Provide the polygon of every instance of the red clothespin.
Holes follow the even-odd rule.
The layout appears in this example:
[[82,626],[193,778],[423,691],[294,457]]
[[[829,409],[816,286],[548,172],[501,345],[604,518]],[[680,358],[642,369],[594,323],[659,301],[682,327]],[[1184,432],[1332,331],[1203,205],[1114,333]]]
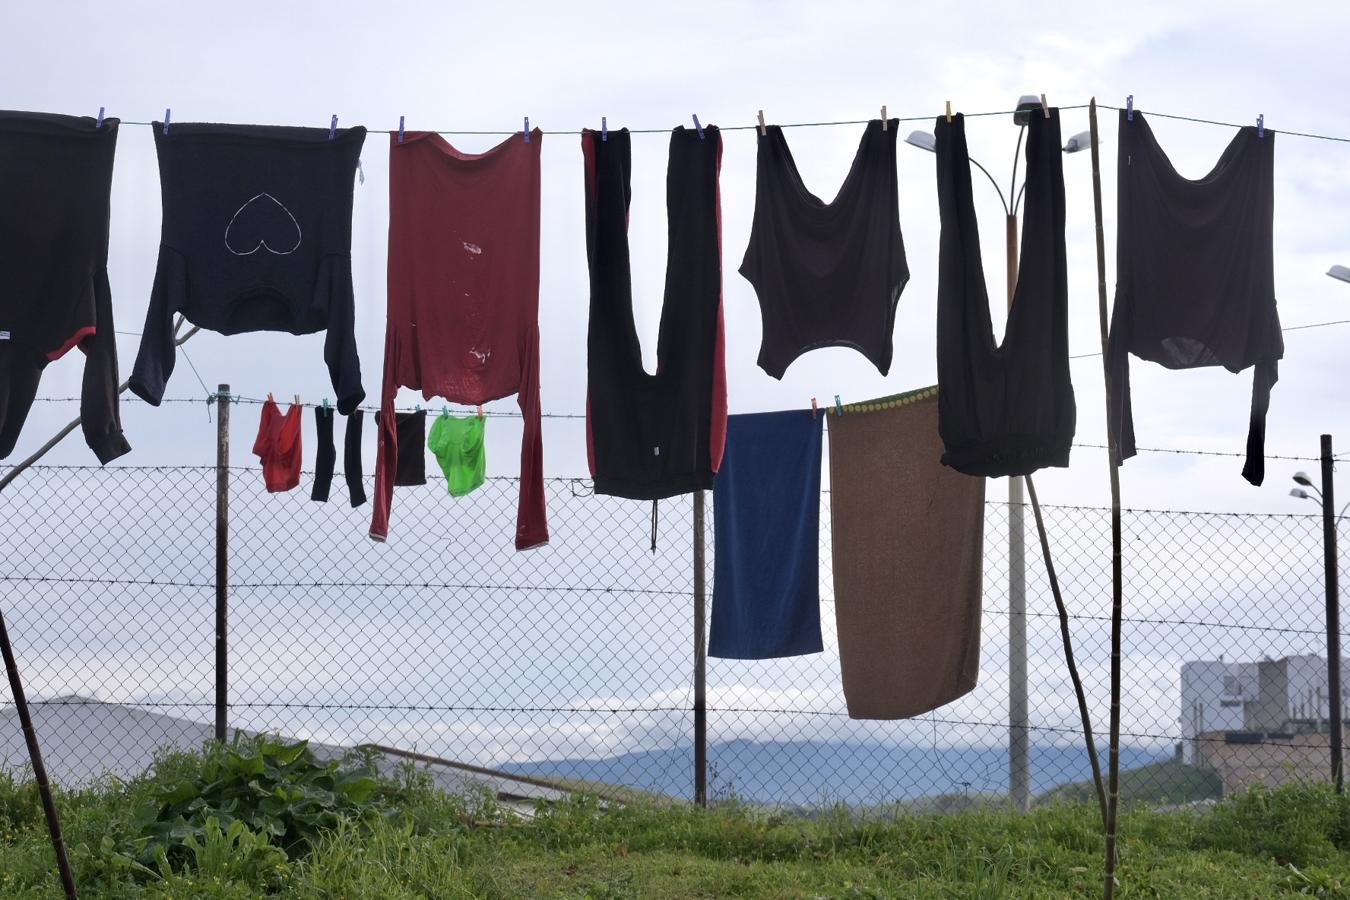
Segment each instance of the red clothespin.
[[818,409],[817,400],[814,396],[811,399],[811,411],[813,420],[817,417]]
[[269,402],[271,402],[275,403],[274,397],[272,392],[268,392],[267,398]]
[[293,395],[293,405],[299,407],[301,402],[300,396],[297,392],[297,394]]

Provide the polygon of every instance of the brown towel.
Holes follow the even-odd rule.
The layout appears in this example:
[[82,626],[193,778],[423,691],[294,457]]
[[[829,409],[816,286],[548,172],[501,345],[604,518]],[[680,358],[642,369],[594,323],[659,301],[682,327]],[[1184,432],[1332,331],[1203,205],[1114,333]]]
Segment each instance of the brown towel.
[[932,388],[846,407],[843,415],[829,417],[829,443],[835,604],[844,692],[851,719],[894,719],[916,716],[950,702],[975,688],[978,674],[981,612],[984,478],[967,476],[942,465],[936,388]]

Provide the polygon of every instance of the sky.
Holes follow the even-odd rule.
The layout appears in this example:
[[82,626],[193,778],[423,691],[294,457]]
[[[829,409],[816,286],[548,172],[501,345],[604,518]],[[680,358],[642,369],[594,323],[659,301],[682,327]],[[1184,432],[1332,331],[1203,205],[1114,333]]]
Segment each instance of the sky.
[[[335,113],[343,126],[422,129],[503,132],[520,128],[524,116],[544,131],[540,303],[542,405],[546,413],[584,411],[587,296],[580,127],[671,128],[692,123],[752,126],[757,109],[776,124],[873,119],[884,103],[903,131],[929,129],[947,100],[962,113],[1008,110],[1022,94],[1046,94],[1052,106],[1121,105],[1131,93],[1138,109],[1246,125],[1262,113],[1276,140],[1275,273],[1280,317],[1286,327],[1350,319],[1350,286],[1323,274],[1335,263],[1350,265],[1350,145],[1278,133],[1298,130],[1350,138],[1344,35],[1350,31],[1347,4],[1135,3],[1123,14],[1087,4],[738,3],[398,4],[397,13],[366,4],[239,2],[204,10],[164,2],[21,4],[4,13],[11,42],[0,62],[6,108],[93,115],[102,106],[123,120],[113,186],[110,271],[123,377],[131,370],[154,273],[160,214],[156,159],[148,123],[172,107],[174,120],[325,126]],[[933,155],[902,144],[898,151],[900,218],[912,277],[899,300],[892,371],[885,377],[851,349],[824,349],[800,357],[777,382],[756,366],[761,321],[754,291],[737,272],[749,234],[755,183],[755,132],[725,132],[721,183],[729,403],[733,414],[866,399],[934,383],[938,221]],[[1244,450],[1252,375],[1213,370],[1170,372],[1136,359],[1131,366],[1138,445],[1238,453]],[[200,401],[221,382],[243,396],[332,397],[319,336],[202,334],[187,344],[165,396]],[[1332,433],[1350,452],[1350,411],[1341,394],[1350,371],[1350,324],[1290,331],[1268,418],[1267,454],[1315,457],[1320,433]],[[1241,457],[1141,453],[1122,469],[1123,501],[1130,508],[1312,513],[1311,505],[1287,496],[1293,470],[1316,471],[1316,461],[1270,460],[1262,488],[1241,479]],[[353,267],[357,300],[356,330],[368,398],[378,397],[384,329],[387,226],[387,134],[370,133],[354,204]],[[633,137],[632,247],[635,315],[647,365],[652,370],[664,281],[666,136],[644,133]],[[214,462],[215,428],[204,405],[126,403],[122,418],[134,451],[113,465],[208,465]],[[1100,349],[1089,154],[1065,157],[1071,352],[1085,355]],[[787,129],[789,143],[806,185],[823,200],[833,197],[854,155],[862,125]],[[74,353],[48,367],[37,404],[10,463],[35,450],[77,411],[81,357]],[[1102,505],[1109,501],[1105,452],[1080,446],[1069,468],[1036,476],[1043,504]],[[1153,118],[1150,122],[1178,171],[1191,178],[1207,172],[1234,134],[1231,128]],[[991,187],[975,182],[995,332],[1002,333],[1003,210]],[[1100,357],[1072,361],[1080,445],[1105,443]],[[970,153],[1006,183],[1018,132],[1008,115],[969,120]],[[549,476],[585,476],[584,432],[578,419],[545,421],[545,469]],[[1116,113],[1101,111],[1107,286],[1114,286]],[[489,424],[489,474],[517,474],[520,420],[494,417]],[[259,407],[239,406],[233,414],[232,462],[249,466]],[[46,462],[93,465],[76,431]],[[476,153],[501,141],[501,135],[451,134],[454,146]],[[1088,128],[1087,109],[1063,111],[1064,138]],[[363,514],[343,514],[344,540],[364,540]],[[373,429],[367,428],[366,472],[374,461]],[[1169,682],[1145,694],[1168,704]],[[989,499],[1003,497],[1004,481],[989,484]],[[509,553],[509,527],[493,532]],[[514,399],[489,408],[514,412]]]

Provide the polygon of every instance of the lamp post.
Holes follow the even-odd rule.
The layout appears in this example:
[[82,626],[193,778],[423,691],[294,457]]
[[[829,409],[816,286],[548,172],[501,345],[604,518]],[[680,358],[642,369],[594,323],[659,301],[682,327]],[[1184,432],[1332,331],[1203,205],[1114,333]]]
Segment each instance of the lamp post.
[[1332,265],[1327,273],[1328,276],[1344,282],[1350,282],[1350,267],[1342,265]]
[[[1014,809],[1025,812],[1030,806],[1030,767],[1025,582],[1025,564],[1024,483],[1021,477],[1008,478],[1009,519],[1008,524],[1009,671],[1009,796]],[[986,177],[993,186],[1005,211],[1007,307],[1011,312],[1018,274],[1018,211],[1026,184],[1016,189],[1017,170],[1023,139],[1030,115],[1040,113],[1041,101],[1037,95],[1022,95],[1017,104],[1013,119],[1019,130],[1008,193],[1006,197],[990,172],[974,158],[969,159]],[[929,152],[936,152],[936,137],[932,132],[912,131],[906,138],[906,143]],[[1066,154],[1091,148],[1090,132],[1083,132],[1070,137],[1063,149]]]
[[1324,434],[1321,438],[1321,487],[1320,492],[1306,472],[1296,472],[1292,479],[1300,486],[1290,490],[1290,495],[1296,498],[1314,500],[1322,509],[1323,518],[1328,696],[1328,719],[1331,777],[1337,793],[1343,792],[1343,742],[1339,608],[1337,523],[1350,504],[1343,506],[1338,514],[1334,512],[1332,436]]

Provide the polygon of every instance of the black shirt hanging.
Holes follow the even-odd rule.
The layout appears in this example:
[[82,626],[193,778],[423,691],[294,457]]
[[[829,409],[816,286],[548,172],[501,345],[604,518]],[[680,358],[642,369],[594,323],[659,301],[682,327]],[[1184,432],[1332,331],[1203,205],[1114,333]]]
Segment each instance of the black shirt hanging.
[[963,115],[938,117],[936,127],[937,180],[941,225],[938,288],[937,358],[939,387],[939,429],[945,447],[941,462],[965,474],[995,477],[1027,475],[1045,466],[1067,466],[1076,422],[1076,406],[1069,372],[1064,190],[1058,109],[1051,109],[1048,120],[1038,111],[1029,118],[1026,148],[1025,216],[1016,286],[1002,344],[995,343],[980,249]]
[[719,188],[721,138],[716,126],[703,126],[702,134],[679,127],[671,133],[667,179],[668,259],[654,375],[645,371],[634,322],[627,227],[630,201],[631,148],[628,130],[610,130],[603,141],[600,132],[583,131],[582,141],[585,162],[586,230],[590,285],[587,428],[589,461],[597,494],[654,500],[710,488],[723,451],[727,421],[722,329]]
[[192,324],[228,335],[254,331],[280,331],[298,335],[326,331],[324,356],[337,397],[338,412],[348,415],[364,398],[354,332],[354,298],[351,267],[351,228],[355,172],[365,135],[365,128],[338,129],[331,140],[328,129],[288,127],[174,123],[166,135],[160,122],[152,125],[160,169],[163,215],[158,263],[139,352],[130,379],[130,389],[152,405],[159,405],[175,362],[172,317],[179,312]]
[[780,379],[794,359],[813,349],[835,346],[850,347],[861,353],[885,376],[892,361],[892,335],[897,301],[909,278],[898,213],[896,146],[899,122],[892,119],[884,130],[881,120],[871,120],[866,127],[851,168],[835,199],[827,205],[805,188],[780,127],[770,125],[758,138],[756,195],[752,234],[739,272],[755,287],[761,310],[762,339],[758,363],[767,374]]
[[1273,268],[1273,131],[1260,135],[1255,127],[1240,128],[1208,175],[1192,181],[1177,173],[1157,142],[1142,112],[1134,111],[1132,121],[1123,109],[1119,116],[1117,289],[1107,350],[1110,425],[1121,461],[1136,454],[1129,379],[1129,353],[1173,369],[1220,365],[1234,373],[1254,366],[1250,420],[1243,477],[1258,486],[1264,478],[1265,419],[1284,347],[1275,300]]

